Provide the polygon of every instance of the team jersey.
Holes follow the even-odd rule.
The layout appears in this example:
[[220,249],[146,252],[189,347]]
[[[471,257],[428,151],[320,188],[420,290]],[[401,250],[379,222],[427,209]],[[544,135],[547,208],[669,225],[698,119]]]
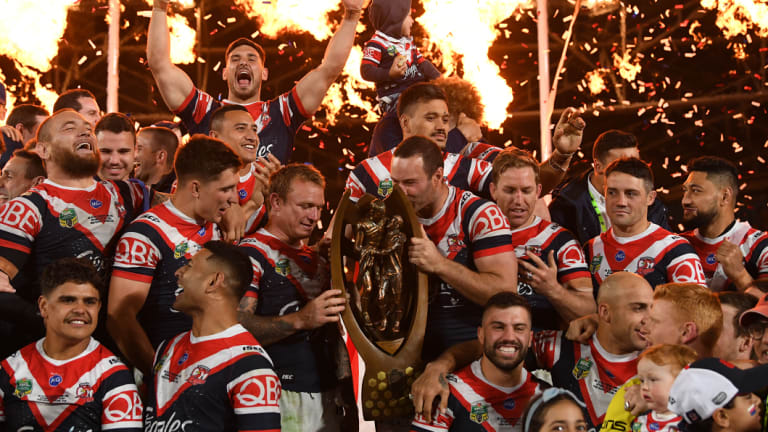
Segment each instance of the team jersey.
[[173,309],[178,284],[175,274],[178,269],[184,266],[193,255],[198,252],[207,241],[220,239],[218,227],[210,222],[200,225],[193,219],[185,215],[174,206],[170,199],[144,213],[130,225],[118,243],[115,259],[113,276],[139,282],[151,284],[144,304],[138,315],[138,319],[153,346],[157,347],[159,343],[191,328],[191,318]]
[[651,222],[649,226],[643,233],[630,237],[615,237],[612,228],[587,242],[586,251],[595,287],[599,286],[610,274],[620,271],[635,273],[644,277],[652,287],[670,282],[707,284],[700,259],[689,242],[682,237],[674,234]]
[[[496,204],[478,197],[469,192],[448,185],[448,195],[442,207],[435,216],[429,219],[419,219],[427,234],[443,256],[476,272],[475,260],[500,253],[514,251],[511,241],[511,234],[507,220]],[[438,285],[435,297],[430,303],[424,347],[425,360],[432,359],[454,344],[476,338],[477,328],[480,324],[482,307],[465,298],[453,287],[445,282],[434,280]]]
[[580,397],[587,407],[590,427],[599,426],[602,422],[612,398],[622,385],[637,373],[637,357],[639,352],[617,355],[609,353],[602,347],[594,334],[588,345],[584,345],[568,340],[563,331],[543,331],[534,333],[533,349],[539,366],[551,372],[553,386],[567,389]]
[[142,431],[142,404],[131,372],[121,361],[92,337],[87,347],[80,355],[68,360],[55,360],[46,355],[41,340],[26,346],[3,361],[0,370],[0,429],[11,431],[65,431],[80,432],[106,430],[115,431]]
[[716,252],[725,240],[738,245],[744,258],[744,265],[749,274],[755,279],[768,276],[768,233],[755,229],[747,222],[735,221],[727,231],[715,238],[705,238],[697,229],[680,234],[689,241],[701,260],[708,287],[714,291],[722,291],[730,286],[731,282],[725,274],[721,264],[716,260]]
[[[518,260],[531,261],[527,256],[527,252],[531,252],[547,263],[550,251],[554,251],[554,256],[557,266],[557,278],[559,283],[564,284],[574,279],[591,277],[587,267],[582,249],[576,242],[572,234],[558,225],[544,220],[536,216],[530,226],[512,230],[512,243]],[[558,329],[559,317],[553,306],[546,297],[538,293],[527,283],[523,277],[518,277],[518,294],[524,296],[533,310],[533,324],[536,329]],[[523,266],[518,264],[519,273],[525,272]],[[592,294],[592,288],[587,284],[588,292]]]
[[65,257],[87,258],[104,278],[108,275],[112,253],[120,233],[132,218],[141,213],[144,197],[144,190],[139,184],[124,182],[100,181],[86,188],[70,188],[59,185],[47,179],[21,196],[10,201],[0,209],[0,255],[20,270],[18,276],[11,282],[28,281],[24,286],[15,286],[19,295],[26,300],[36,304],[40,291],[38,283],[43,268],[52,262]]
[[376,31],[371,39],[366,42],[363,48],[363,57],[360,65],[370,65],[387,70],[391,68],[396,56],[400,55],[405,59],[407,67],[403,76],[399,78],[376,83],[377,94],[379,98],[400,93],[413,84],[422,81],[426,81],[427,77],[420,71],[419,65],[426,61],[414,43],[412,37],[393,38],[380,31]]
[[[393,189],[393,183],[391,177],[391,165],[394,154],[394,149],[387,151],[366,159],[356,166],[349,175],[345,187],[350,190],[350,198],[355,202],[366,193],[370,194],[382,199],[387,197]],[[453,153],[444,153],[444,177],[449,184],[460,189],[471,191],[485,197],[489,197],[490,177],[492,166],[489,162],[467,158]]]
[[683,421],[682,417],[674,414],[662,415],[653,411],[650,411],[637,417],[633,422],[631,428],[632,432],[678,432],[681,430],[678,426],[681,421]]
[[163,342],[156,352],[154,363],[154,374],[148,385],[148,395],[144,419],[146,432],[191,431],[280,431],[279,401],[281,393],[280,382],[274,372],[270,358],[252,335],[242,325],[237,324],[217,334],[197,338],[189,332],[182,333],[171,340]]
[[[294,138],[296,132],[301,125],[310,115],[305,110],[294,87],[291,91],[269,101],[259,101],[243,105],[250,113],[257,127],[260,142],[257,155],[263,157],[270,153],[276,156],[283,165],[287,163],[293,150]],[[174,113],[180,117],[189,131],[190,135],[198,133],[208,135],[210,131],[210,122],[213,112],[223,104],[236,104],[227,100],[219,101],[201,90],[194,88],[184,101]]]
[[468,158],[477,159],[492,163],[502,150],[501,148],[484,142],[473,142],[467,144],[461,151],[461,155]]
[[502,387],[491,383],[484,377],[481,367],[481,360],[475,360],[472,364],[447,377],[450,388],[447,410],[439,415],[432,423],[428,423],[418,414],[415,419],[411,430],[417,432],[434,432],[451,430],[464,432],[497,431],[519,432],[523,430],[521,420],[530,399],[541,392],[540,385],[528,371],[522,369],[521,383],[514,387]]
[[[281,316],[296,312],[330,286],[330,276],[327,262],[307,246],[296,248],[289,246],[263,228],[239,242],[242,250],[248,254],[252,263],[254,276],[252,283],[244,296],[258,299],[255,314],[263,316]],[[265,348],[272,359],[284,389],[296,392],[318,392],[326,390],[335,382],[333,373],[327,372],[335,369],[332,363],[333,358],[325,350],[327,345],[322,331],[314,331],[302,331],[269,346]]]

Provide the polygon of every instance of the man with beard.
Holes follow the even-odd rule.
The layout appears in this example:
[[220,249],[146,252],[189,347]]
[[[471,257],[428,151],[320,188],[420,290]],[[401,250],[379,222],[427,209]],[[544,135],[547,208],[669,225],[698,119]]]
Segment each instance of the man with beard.
[[228,97],[221,103],[195,86],[187,74],[172,63],[170,55],[170,35],[166,12],[170,0],[154,0],[153,10],[148,33],[147,54],[148,63],[163,98],[169,108],[182,118],[191,134],[199,133],[208,134],[211,114],[221,104],[238,104],[246,107],[255,121],[261,141],[259,157],[272,153],[284,164],[288,161],[292,152],[295,133],[302,123],[317,110],[331,85],[342,71],[354,43],[355,33],[361,12],[363,0],[342,0],[345,11],[340,27],[330,41],[321,64],[302,78],[291,91],[269,101],[261,101],[261,82],[267,79],[264,50],[260,45],[247,38],[240,38],[231,43],[226,50],[223,77],[228,86]]
[[528,152],[510,147],[502,152],[494,159],[490,192],[509,222],[512,233],[512,241],[518,261],[518,293],[526,297],[533,311],[533,325],[536,330],[557,329],[572,319],[595,312],[592,283],[581,247],[570,232],[556,224],[543,220],[534,213],[541,189],[539,165]]
[[[437,85],[426,83],[417,83],[403,92],[398,101],[398,115],[404,139],[416,136],[427,137],[433,141],[444,151],[447,143],[447,133],[450,116],[447,99],[444,92]],[[351,191],[350,198],[355,201],[367,193],[383,199],[392,191],[392,183],[391,166],[395,149],[392,149],[360,162],[350,173],[345,186]],[[482,197],[490,197],[489,189],[491,168],[490,162],[453,153],[443,152],[443,159],[443,173],[448,183],[458,188],[472,192]],[[579,149],[585,123],[574,109],[565,110],[556,127],[553,137],[553,143],[559,154],[571,154]],[[554,171],[550,162],[542,163],[542,183],[550,185],[543,190],[545,194],[559,181],[567,165],[570,156]]]
[[768,278],[768,233],[756,229],[750,226],[749,222],[736,220],[734,216],[739,189],[737,167],[723,158],[704,156],[692,160],[688,164],[689,175],[683,186],[683,218],[686,224],[693,229],[682,234],[693,246],[701,260],[709,289],[716,291],[732,289],[744,291],[750,287],[755,279]]
[[95,126],[95,133],[101,159],[101,164],[99,172],[99,178],[109,180],[127,180],[133,170],[136,135],[133,123],[128,117],[120,113],[109,113],[102,117]]
[[169,200],[145,212],[130,225],[119,241],[115,255],[115,268],[110,283],[107,327],[126,358],[146,375],[151,371],[153,349],[161,342],[189,329],[191,325],[191,319],[172,308],[178,286],[174,275],[207,241],[220,239],[220,234],[217,225],[231,206],[237,202],[235,187],[237,183],[237,172],[241,166],[240,158],[229,146],[219,140],[201,135],[195,135],[179,150],[175,162],[175,170],[178,176],[178,187]]
[[411,430],[420,432],[449,431],[523,430],[519,423],[529,400],[541,392],[540,384],[524,367],[523,363],[532,340],[531,310],[523,297],[513,293],[503,292],[492,296],[487,302],[483,311],[482,324],[477,330],[477,337],[483,352],[481,357],[455,373],[445,378],[450,393],[447,399],[447,408],[431,422],[417,414]]
[[653,189],[653,175],[648,164],[636,158],[624,158],[615,161],[606,168],[606,208],[611,227],[605,232],[589,241],[585,246],[587,258],[595,287],[600,286],[607,276],[617,271],[627,271],[641,275],[653,286],[669,282],[706,284],[700,259],[691,246],[686,240],[649,221],[647,217],[649,207],[656,198],[656,193]]
[[[25,194],[10,201],[0,210],[0,291],[15,292],[31,310],[32,315],[17,321],[19,332],[35,331],[40,321],[35,315],[33,306],[40,294],[39,279],[42,269],[55,260],[66,257],[78,257],[88,259],[102,276],[106,276],[117,237],[125,226],[142,210],[144,195],[142,188],[126,182],[98,181],[93,179],[97,173],[100,159],[91,124],[75,111],[63,109],[49,118],[39,127],[36,150],[46,166],[48,178]],[[17,314],[20,308],[10,307],[12,303],[0,301],[2,305]]]
[[153,127],[141,128],[137,133],[134,160],[134,177],[159,192],[170,193],[172,186],[177,179],[173,168],[173,163],[179,142],[177,135],[171,130],[166,127]]
[[[608,277],[598,291],[597,303],[598,313],[591,315],[589,325],[597,324],[597,331],[591,326],[588,336],[580,338],[580,343],[568,339],[564,331],[543,331],[534,333],[533,348],[538,366],[551,372],[553,386],[567,389],[580,396],[587,406],[589,416],[588,421],[591,425],[600,425],[613,396],[624,383],[636,374],[637,356],[647,346],[644,334],[654,293],[647,281],[634,273],[618,272]],[[438,395],[445,401],[447,388],[439,384],[445,374],[469,362],[478,355],[479,345],[474,341],[453,347],[429,364],[412,388],[416,412],[429,418],[433,399]],[[441,401],[439,410],[444,411],[447,406]]]

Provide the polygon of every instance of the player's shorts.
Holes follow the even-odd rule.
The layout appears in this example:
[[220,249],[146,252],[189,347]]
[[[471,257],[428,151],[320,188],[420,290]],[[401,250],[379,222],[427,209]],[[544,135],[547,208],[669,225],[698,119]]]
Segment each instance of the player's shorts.
[[295,392],[282,390],[280,401],[281,427],[282,432],[338,432],[341,427],[340,416],[334,398],[334,391],[329,391],[321,393]]

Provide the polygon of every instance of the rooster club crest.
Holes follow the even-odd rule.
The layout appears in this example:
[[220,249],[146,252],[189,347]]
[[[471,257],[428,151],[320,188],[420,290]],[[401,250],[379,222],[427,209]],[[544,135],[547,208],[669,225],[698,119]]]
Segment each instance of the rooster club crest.
[[68,228],[73,228],[78,222],[78,218],[75,210],[71,208],[67,208],[62,211],[59,216],[59,223],[61,227]]
[[383,197],[387,197],[392,192],[393,188],[393,182],[389,179],[385,180],[380,181],[378,187],[377,192],[379,196]]
[[193,385],[203,384],[206,380],[209,374],[210,370],[207,366],[197,366],[192,372],[190,376],[187,381]]
[[464,246],[464,242],[456,234],[452,234],[447,237],[448,249],[449,252],[456,253],[460,252]]
[[275,270],[277,273],[283,276],[287,276],[291,273],[289,260],[284,258],[282,259],[281,259],[276,263]]
[[86,402],[93,402],[93,390],[89,383],[80,383],[76,391],[76,396],[78,399],[82,399]]
[[177,245],[176,246],[174,250],[174,258],[178,259],[184,256],[188,250],[188,246],[187,242],[184,242]]
[[15,390],[14,395],[19,398],[23,398],[25,396],[30,394],[32,390],[32,380],[24,378],[17,381]]
[[652,272],[654,267],[655,260],[651,257],[643,257],[638,260],[636,273],[642,276],[644,276]]
[[482,424],[484,422],[488,420],[488,406],[483,403],[477,403],[472,405],[470,415],[470,420],[478,424]]
[[588,376],[593,363],[592,359],[586,358],[584,359],[580,359],[575,366],[572,371],[573,376],[578,380],[580,380]]

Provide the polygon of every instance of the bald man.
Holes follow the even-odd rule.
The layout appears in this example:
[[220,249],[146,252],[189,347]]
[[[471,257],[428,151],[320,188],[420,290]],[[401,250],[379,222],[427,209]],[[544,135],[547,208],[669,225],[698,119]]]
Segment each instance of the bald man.
[[[543,331],[535,333],[532,349],[539,367],[551,371],[553,386],[570,389],[574,394],[581,395],[588,409],[590,428],[601,424],[609,403],[619,387],[636,374],[637,356],[646,346],[644,331],[653,297],[653,289],[643,277],[633,273],[618,272],[607,277],[599,288],[597,302],[598,329],[584,345],[567,339],[564,331]],[[476,340],[453,347],[427,366],[424,372],[412,388],[416,412],[428,418],[434,397],[440,393],[440,376],[467,364],[480,355],[480,348]],[[446,400],[448,395],[443,395],[440,400]]]

